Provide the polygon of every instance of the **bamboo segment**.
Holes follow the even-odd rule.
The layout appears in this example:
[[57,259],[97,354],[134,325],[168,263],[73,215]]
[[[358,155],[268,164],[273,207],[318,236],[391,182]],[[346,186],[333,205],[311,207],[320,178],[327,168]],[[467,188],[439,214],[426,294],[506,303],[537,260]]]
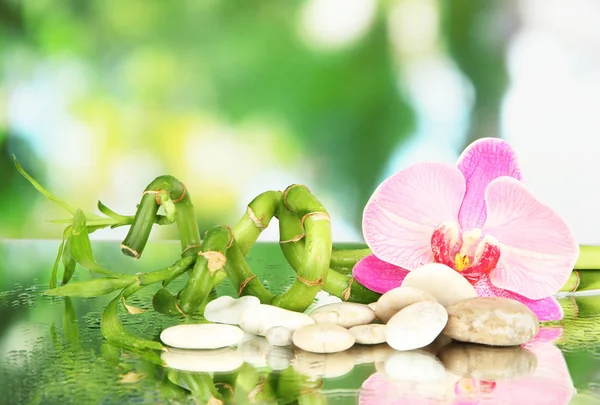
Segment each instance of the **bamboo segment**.
[[600,270],[600,246],[580,246],[580,254],[574,268],[578,270]]
[[250,295],[256,296],[262,304],[267,304],[271,303],[273,296],[262,284],[255,274],[251,271],[238,246],[236,240],[227,251],[227,261],[225,265],[225,270],[227,275],[231,281],[239,296]]
[[201,251],[198,255],[194,268],[186,285],[180,292],[178,298],[179,307],[184,314],[191,314],[197,311],[208,296],[215,283],[215,276],[217,272],[222,270],[226,263],[226,253],[233,242],[233,235],[230,228],[223,226],[216,226],[207,232]]
[[[332,246],[329,214],[319,201],[314,197],[306,187],[299,185],[292,185],[285,190],[283,198],[283,205],[300,219],[305,235],[305,248],[302,262],[297,271],[297,276],[296,280],[290,289],[273,300],[273,304],[288,309],[303,312],[313,301],[316,295],[323,287],[329,268]],[[284,216],[282,207],[279,214]]]
[[283,194],[279,191],[268,191],[259,195],[248,204],[246,212],[233,230],[237,244],[243,256],[246,256],[251,247],[256,241],[263,230],[267,228],[272,218],[277,215],[277,211]]

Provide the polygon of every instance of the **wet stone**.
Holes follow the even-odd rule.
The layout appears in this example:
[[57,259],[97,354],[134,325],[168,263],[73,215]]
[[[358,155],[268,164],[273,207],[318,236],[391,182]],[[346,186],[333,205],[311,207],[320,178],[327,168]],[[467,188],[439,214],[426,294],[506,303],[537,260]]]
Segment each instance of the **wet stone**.
[[354,326],[348,330],[354,335],[357,344],[371,345],[383,343],[386,341],[386,325],[382,324],[371,324],[367,325],[362,325]]
[[256,297],[252,296],[245,296],[238,299],[228,296],[221,296],[208,303],[205,308],[204,315],[205,319],[211,322],[235,325],[237,325],[240,313],[245,309],[251,306],[260,304],[260,300]]
[[397,313],[388,321],[386,331],[386,340],[389,345],[397,350],[406,351],[421,348],[427,346],[435,340],[444,328],[448,319],[448,315],[444,307],[436,302],[424,301],[410,305]]
[[336,324],[343,327],[348,328],[359,325],[369,324],[371,322],[375,319],[375,314],[373,310],[366,305],[362,304],[345,302],[343,303],[336,303],[323,306],[314,310],[310,315],[315,321],[317,323],[327,323]]
[[511,299],[495,297],[476,297],[455,304],[447,308],[449,318],[446,326],[442,332],[447,336],[458,341],[476,343],[495,346],[507,346],[520,345],[528,342],[536,336],[539,330],[539,321],[533,312],[523,304]]
[[184,324],[167,328],[161,332],[160,338],[162,342],[171,347],[186,349],[214,349],[221,348],[238,344],[243,338],[244,334],[242,330],[237,326],[221,324]]
[[426,301],[436,302],[436,300],[431,294],[419,289],[411,287],[403,286],[390,290],[382,295],[377,302],[377,306],[375,312],[378,319],[385,323],[387,323],[392,316],[402,309],[417,302]]
[[301,328],[294,332],[292,340],[295,346],[306,351],[316,353],[334,353],[346,350],[354,345],[355,339],[353,335],[346,329],[338,325],[322,323],[324,324],[318,324],[308,325]]

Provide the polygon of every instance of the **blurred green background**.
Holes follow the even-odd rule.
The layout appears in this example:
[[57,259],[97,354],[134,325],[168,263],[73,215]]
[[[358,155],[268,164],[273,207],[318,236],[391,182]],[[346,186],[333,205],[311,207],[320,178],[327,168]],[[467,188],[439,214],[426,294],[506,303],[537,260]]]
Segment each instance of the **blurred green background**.
[[[504,136],[532,158],[523,164],[541,168],[538,139],[543,139],[545,149],[562,144],[566,133],[555,135],[534,126],[557,118],[578,120],[579,110],[550,115],[559,102],[572,104],[569,81],[579,80],[584,88],[599,89],[597,52],[600,41],[596,22],[600,12],[593,1],[580,0],[567,4],[554,1],[332,0],[281,1],[201,0],[162,1],[154,0],[0,0],[0,199],[0,238],[57,238],[62,229],[43,220],[65,216],[42,198],[15,172],[11,155],[15,154],[30,173],[54,193],[76,206],[90,211],[99,199],[118,212],[132,214],[146,184],[159,174],[172,174],[187,184],[197,208],[201,230],[218,223],[235,224],[248,201],[266,189],[282,189],[292,183],[306,183],[332,213],[334,240],[360,240],[361,209],[380,180],[400,168],[421,159],[453,162],[467,143],[482,136]],[[122,237],[126,228],[93,234],[98,238]],[[599,129],[600,123],[586,121],[584,129]],[[172,237],[171,230],[160,230],[154,237]],[[530,85],[537,77],[548,93]],[[566,69],[558,70],[552,60],[563,60]],[[554,190],[558,187],[543,184],[535,191]]]

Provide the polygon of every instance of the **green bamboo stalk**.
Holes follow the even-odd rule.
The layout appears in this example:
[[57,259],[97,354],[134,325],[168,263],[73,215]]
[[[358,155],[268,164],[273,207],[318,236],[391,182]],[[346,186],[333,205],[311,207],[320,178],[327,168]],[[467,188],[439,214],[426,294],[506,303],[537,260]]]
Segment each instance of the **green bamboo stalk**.
[[[301,265],[298,269],[296,280],[290,289],[273,300],[272,304],[300,312],[304,311],[313,301],[316,295],[322,288],[327,277],[331,255],[332,245],[329,214],[319,201],[314,197],[306,187],[299,185],[291,185],[285,191],[283,197],[283,204],[301,220],[305,235],[305,249]],[[282,208],[279,215],[283,215]]]
[[180,292],[178,298],[179,307],[184,314],[191,314],[196,312],[208,296],[215,283],[215,273],[222,270],[227,260],[226,256],[226,252],[233,242],[233,235],[230,228],[223,226],[216,226],[207,232],[202,246],[202,250],[198,255],[194,268],[186,285]]
[[153,224],[157,222],[159,206],[163,204],[167,215],[162,222],[167,224],[174,221],[178,224],[183,255],[192,255],[198,252],[188,251],[200,246],[200,239],[193,206],[186,188],[180,181],[173,177],[164,175],[158,177],[146,187],[129,231],[121,246],[122,253],[135,258],[140,258],[149,237]]
[[333,268],[352,269],[357,262],[369,255],[373,253],[369,248],[353,249],[336,249],[334,248],[331,256],[330,267]]
[[578,270],[600,270],[600,246],[580,246],[580,254],[574,268]]
[[177,297],[169,292],[166,288],[160,288],[154,295],[152,301],[153,308],[158,312],[170,316],[177,316],[184,315],[178,307],[177,301]]
[[227,261],[225,265],[225,272],[231,281],[239,296],[250,295],[256,296],[263,304],[267,304],[271,303],[273,296],[262,284],[250,269],[241,252],[234,238],[232,246],[227,251]]
[[[304,234],[301,222],[290,210],[280,209],[279,219],[280,235],[280,247],[286,259],[296,272],[301,268],[305,247]],[[336,296],[345,301],[364,303],[376,302],[380,295],[364,287],[353,278],[342,274],[335,270],[330,268],[328,271],[323,288],[327,292]]]
[[276,215],[282,195],[281,191],[268,191],[259,195],[250,202],[245,213],[236,226],[233,231],[239,248],[243,256],[246,256],[252,246],[256,241],[263,230],[267,228],[272,218]]

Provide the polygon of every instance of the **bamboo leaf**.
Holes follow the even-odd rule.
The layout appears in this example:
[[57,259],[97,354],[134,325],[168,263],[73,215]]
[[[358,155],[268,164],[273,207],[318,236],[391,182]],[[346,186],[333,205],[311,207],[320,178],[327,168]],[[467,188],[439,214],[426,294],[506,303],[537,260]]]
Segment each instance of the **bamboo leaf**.
[[39,192],[52,201],[60,205],[66,210],[72,214],[75,214],[76,211],[77,210],[64,201],[55,196],[43,187],[25,171],[16,158],[13,154],[13,157],[16,168],[20,174],[28,180]]
[[109,208],[100,201],[99,200],[97,205],[100,212],[119,223],[132,223],[134,218],[134,216],[127,216],[121,215],[115,212]]
[[58,296],[83,297],[97,297],[123,288],[135,282],[136,280],[135,276],[128,276],[130,277],[116,278],[100,278],[79,282],[75,282],[45,291],[43,295]]
[[111,277],[119,277],[119,274],[106,270],[96,262],[92,251],[85,214],[81,210],[77,210],[74,217],[73,223],[73,227],[70,239],[70,252],[73,258],[83,267],[92,272],[105,275]]
[[66,285],[71,279],[74,273],[76,266],[76,261],[71,254],[70,242],[71,240],[69,236],[65,241],[62,256],[62,261],[64,269],[63,272],[63,276],[62,280],[61,285]]
[[58,265],[63,254],[64,247],[66,242],[71,232],[72,227],[68,226],[63,233],[63,238],[59,246],[58,253],[55,260],[52,271],[49,283],[49,288],[56,288],[57,286]]
[[119,295],[110,302],[104,311],[101,318],[101,332],[106,339],[118,346],[131,347],[142,349],[163,350],[164,348],[159,342],[147,340],[134,335],[128,332],[123,326],[118,314],[118,305],[122,295]]

